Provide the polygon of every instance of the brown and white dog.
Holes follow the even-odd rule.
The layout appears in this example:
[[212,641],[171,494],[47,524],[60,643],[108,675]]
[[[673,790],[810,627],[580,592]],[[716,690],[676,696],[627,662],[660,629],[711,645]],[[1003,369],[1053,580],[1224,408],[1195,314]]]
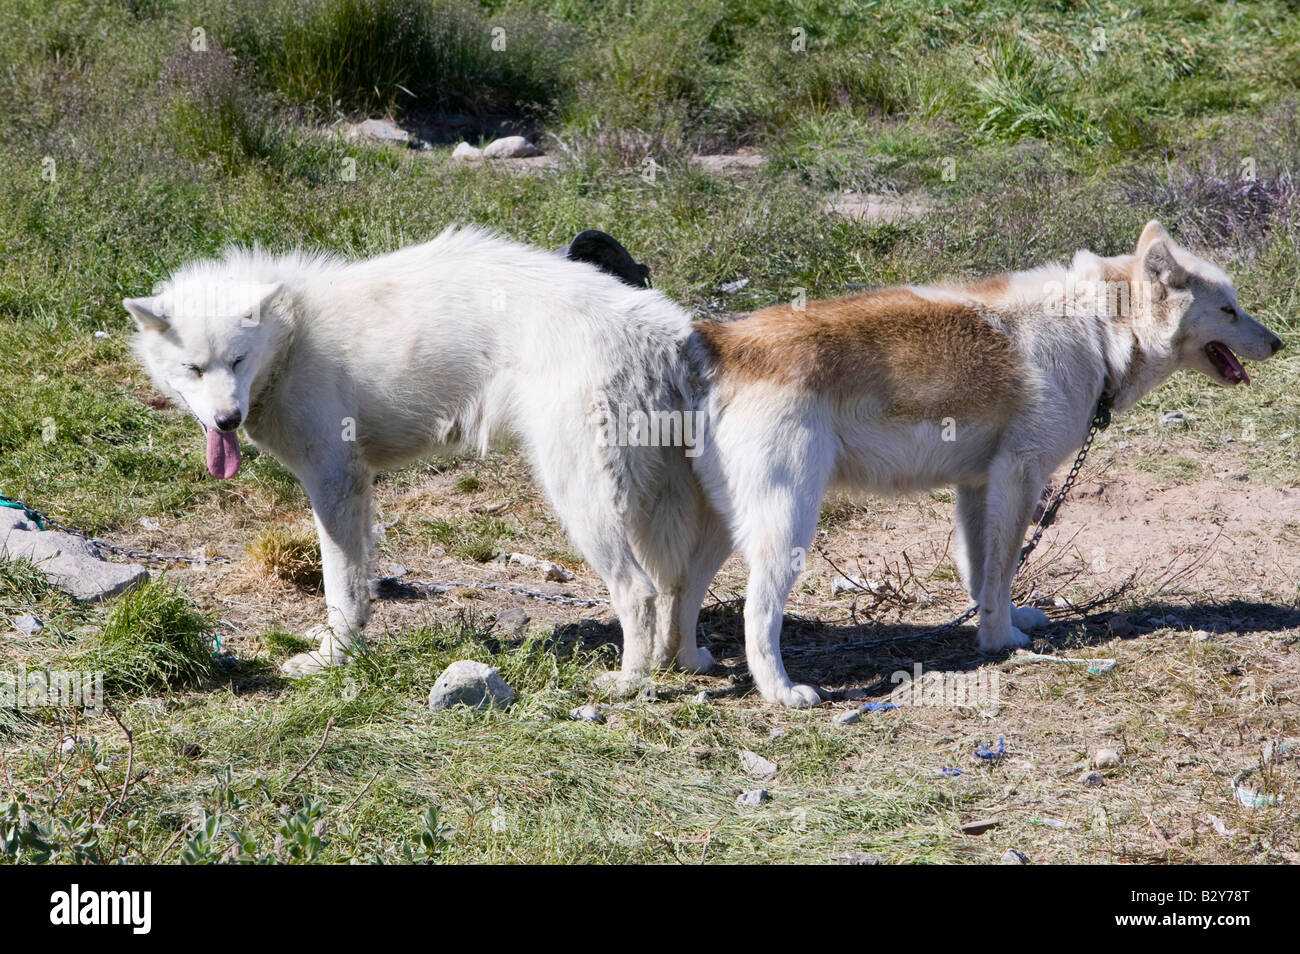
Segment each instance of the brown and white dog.
[[[692,464],[709,503],[684,589],[690,624],[711,578],[735,545],[749,564],[745,625],[746,654],[756,685],[766,700],[794,707],[819,703],[816,687],[791,683],[780,656],[782,610],[814,534],[822,496],[832,485],[881,492],[919,491],[946,484],[957,486],[958,562],[965,583],[979,607],[978,648],[992,652],[1029,643],[1024,631],[1047,622],[1041,610],[1011,606],[1011,585],[1027,524],[1048,477],[1081,444],[1102,394],[1123,411],[1179,369],[1197,369],[1224,386],[1250,382],[1238,358],[1265,360],[1282,348],[1279,338],[1240,308],[1232,283],[1222,270],[1179,246],[1154,220],[1143,229],[1134,254],[1105,258],[1081,250],[1069,266],[1055,265],[966,285],[888,288],[836,300],[771,307],[732,323],[698,322],[685,350],[703,382],[699,406],[705,429]],[[693,625],[680,631],[680,646],[630,653],[630,659],[673,659],[694,670],[707,667],[708,652],[696,649]]]

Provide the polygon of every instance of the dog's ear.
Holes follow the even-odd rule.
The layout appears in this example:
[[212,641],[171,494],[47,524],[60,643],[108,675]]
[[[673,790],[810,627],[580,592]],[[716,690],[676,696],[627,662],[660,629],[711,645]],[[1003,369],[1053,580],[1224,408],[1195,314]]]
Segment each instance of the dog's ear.
[[141,298],[123,300],[123,305],[135,320],[139,328],[143,331],[163,332],[169,327],[169,323],[162,313],[157,297],[145,297]]
[[1143,257],[1150,246],[1155,243],[1162,240],[1172,242],[1172,238],[1157,220],[1152,219],[1146,224],[1139,237],[1136,252],[1139,258]]
[[244,315],[253,325],[258,323],[264,311],[276,297],[285,289],[282,281],[277,283],[257,285],[250,290],[249,300],[244,308]]
[[[1187,285],[1188,273],[1176,259],[1171,239],[1166,234],[1148,243],[1139,253],[1142,264],[1143,280],[1168,288],[1182,288]],[[1152,223],[1159,230],[1158,223]],[[1149,224],[1147,231],[1151,228]]]

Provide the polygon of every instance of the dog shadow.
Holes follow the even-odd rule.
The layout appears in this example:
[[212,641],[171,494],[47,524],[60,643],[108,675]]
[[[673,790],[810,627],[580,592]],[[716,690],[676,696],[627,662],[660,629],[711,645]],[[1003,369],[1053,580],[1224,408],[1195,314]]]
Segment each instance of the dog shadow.
[[[911,675],[918,664],[925,671],[970,672],[1011,659],[1015,652],[984,653],[975,648],[976,625],[966,624],[932,636],[933,625],[890,622],[844,625],[787,614],[783,622],[782,650],[791,679],[822,686],[831,700],[843,700],[850,691],[860,702],[887,697],[898,685],[891,677],[901,671]],[[1230,599],[1213,603],[1140,602],[1120,614],[1114,609],[1083,615],[1058,610],[1049,625],[1033,633],[1032,651],[1046,654],[1099,655],[1089,650],[1116,641],[1138,640],[1165,628],[1189,638],[1195,633],[1209,633],[1211,638],[1300,629],[1300,606]],[[754,690],[744,657],[743,603],[708,605],[700,615],[701,641],[717,659],[708,692],[715,698],[747,695]],[[621,648],[621,632],[617,619],[588,619],[556,627],[553,636],[556,652]]]

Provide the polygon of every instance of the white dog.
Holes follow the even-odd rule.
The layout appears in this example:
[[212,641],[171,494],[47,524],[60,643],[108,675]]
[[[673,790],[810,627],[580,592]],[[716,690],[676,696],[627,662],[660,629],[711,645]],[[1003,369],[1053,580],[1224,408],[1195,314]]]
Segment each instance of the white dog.
[[756,685],[767,700],[802,707],[820,702],[814,686],[792,684],[782,663],[779,641],[784,604],[813,537],[823,494],[833,484],[888,493],[957,485],[958,567],[980,613],[978,647],[991,652],[1029,643],[1024,631],[1047,621],[1039,609],[1012,607],[1009,592],[1032,509],[1052,472],[1081,444],[1102,394],[1123,411],[1180,368],[1199,370],[1223,386],[1250,382],[1234,352],[1250,360],[1265,360],[1281,348],[1281,340],[1240,308],[1231,282],[1224,272],[1174,243],[1157,222],[1145,227],[1134,254],[1105,258],[1079,251],[1070,266],[1050,266],[965,286],[889,288],[838,300],[769,308],[732,323],[699,322],[687,350],[700,374],[711,381],[703,400],[705,436],[693,467],[732,538],[712,551],[718,563],[695,568],[711,577],[734,541],[750,566],[744,619],[746,654]]
[[286,673],[300,676],[349,659],[362,644],[370,597],[371,485],[377,469],[393,468],[431,452],[469,445],[483,448],[498,434],[514,435],[523,446],[539,482],[586,561],[606,582],[625,634],[624,671],[641,674],[674,658],[654,655],[654,645],[676,645],[679,626],[692,635],[681,661],[693,668],[707,668],[712,660],[693,649],[696,618],[704,592],[692,592],[683,610],[681,582],[699,529],[700,495],[681,446],[648,439],[644,427],[623,439],[610,422],[643,415],[679,423],[694,393],[680,351],[691,330],[690,317],[659,293],[634,289],[593,267],[473,230],[450,230],[423,244],[361,263],[301,254],[278,256],[232,248],[222,259],[186,265],[148,297],[123,302],[139,326],[135,349],[159,389],[190,410],[205,430],[207,467],[216,478],[233,478],[241,463],[237,427],[296,474],[311,499],[321,544],[328,617],[318,652],[299,654],[286,664]]

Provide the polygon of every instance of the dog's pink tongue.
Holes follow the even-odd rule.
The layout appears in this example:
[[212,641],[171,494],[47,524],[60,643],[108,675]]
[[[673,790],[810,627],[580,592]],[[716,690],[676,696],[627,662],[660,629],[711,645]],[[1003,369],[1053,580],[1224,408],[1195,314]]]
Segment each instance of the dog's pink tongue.
[[206,463],[211,474],[220,479],[229,479],[235,476],[239,468],[241,460],[241,453],[236,433],[220,431],[214,428],[207,429]]

